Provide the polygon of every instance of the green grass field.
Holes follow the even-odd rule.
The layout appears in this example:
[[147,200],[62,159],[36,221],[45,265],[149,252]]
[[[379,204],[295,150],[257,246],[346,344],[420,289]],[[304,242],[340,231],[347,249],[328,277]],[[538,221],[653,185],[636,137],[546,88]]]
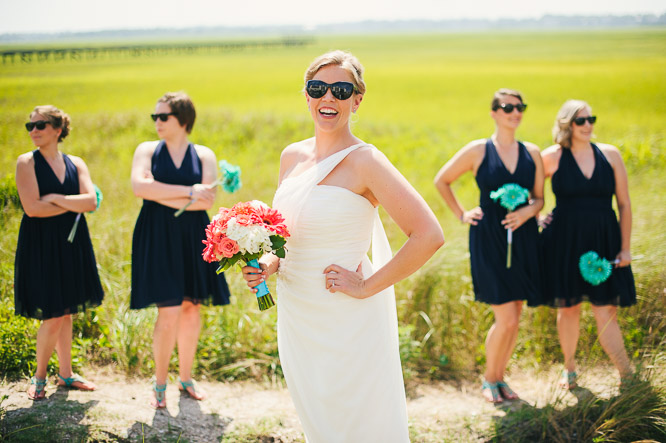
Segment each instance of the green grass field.
[[[644,257],[633,264],[639,295],[638,305],[620,312],[628,350],[636,363],[653,364],[665,351],[666,192],[662,189],[666,150],[666,30],[541,33],[491,33],[323,37],[304,47],[253,50],[205,55],[124,57],[72,62],[17,63],[0,65],[0,178],[12,176],[17,156],[33,148],[23,126],[34,105],[53,104],[71,114],[74,130],[62,146],[64,152],[82,156],[105,196],[102,208],[88,218],[106,296],[103,306],[76,320],[75,363],[113,364],[127,373],[150,374],[152,370],[150,343],[155,310],[129,311],[131,235],[141,202],[132,195],[129,178],[133,150],[142,141],[156,138],[150,118],[156,99],[169,90],[187,90],[197,106],[198,118],[190,140],[211,147],[219,158],[242,166],[244,187],[236,196],[218,194],[217,206],[255,198],[270,202],[276,186],[279,154],[288,143],[311,136],[313,129],[301,91],[304,70],[315,56],[334,48],[351,50],[365,64],[368,89],[353,129],[358,136],[382,149],[431,205],[441,221],[448,243],[421,271],[397,286],[403,362],[407,376],[470,377],[484,364],[483,341],[493,316],[487,306],[474,303],[467,255],[467,229],[455,221],[431,183],[436,172],[453,153],[470,140],[491,135],[494,126],[488,114],[492,92],[503,86],[521,90],[529,106],[518,135],[544,148],[551,144],[550,130],[557,110],[567,98],[588,100],[599,119],[595,128],[598,141],[619,145],[628,167],[634,214],[632,253]],[[204,309],[205,324],[197,364],[198,374],[213,378],[280,377],[275,337],[275,311],[260,314],[236,271],[227,273],[234,296],[230,307]],[[30,374],[34,369],[34,337],[39,322],[13,317],[13,260],[21,211],[7,205],[0,216],[4,234],[0,240],[1,307],[0,312],[0,374]],[[542,308],[525,310],[515,355],[518,366],[544,366],[560,361],[553,310]],[[579,354],[585,364],[604,360],[589,312],[584,313]],[[471,176],[457,184],[457,191],[467,208],[476,204],[479,196]],[[405,238],[388,219],[387,230],[395,250]],[[546,207],[553,207],[553,197],[548,193]]]

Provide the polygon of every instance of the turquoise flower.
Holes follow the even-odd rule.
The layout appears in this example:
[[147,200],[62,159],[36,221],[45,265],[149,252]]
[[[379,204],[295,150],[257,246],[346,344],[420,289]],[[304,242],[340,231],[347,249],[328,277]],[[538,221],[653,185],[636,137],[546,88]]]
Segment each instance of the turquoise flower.
[[612,270],[612,265],[610,261],[601,257],[594,251],[589,251],[581,255],[579,262],[579,269],[584,280],[594,286],[596,286],[606,281],[610,277]]
[[220,160],[218,164],[219,164],[220,171],[223,178],[222,186],[225,191],[229,193],[233,193],[242,187],[242,183],[240,177],[241,171],[240,167],[229,163],[225,160]]
[[510,211],[510,212],[516,209],[515,208],[528,201],[529,195],[529,191],[518,184],[512,183],[507,183],[496,190],[490,193],[490,197],[495,201],[499,200],[500,205]]
[[[81,216],[81,213],[77,213],[74,224],[73,225],[68,236],[67,241],[73,243]],[[100,206],[103,199],[103,195],[101,190],[98,186],[94,184],[94,188],[96,196],[96,206],[95,210],[89,212],[91,213],[95,212]]]

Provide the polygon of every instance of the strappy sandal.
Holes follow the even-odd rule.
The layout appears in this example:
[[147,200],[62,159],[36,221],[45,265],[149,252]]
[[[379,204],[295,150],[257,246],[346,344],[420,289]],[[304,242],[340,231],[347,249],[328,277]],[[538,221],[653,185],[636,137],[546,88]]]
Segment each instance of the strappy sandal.
[[153,384],[154,398],[151,402],[151,406],[155,409],[161,409],[166,408],[166,396],[165,392],[167,387],[167,384],[158,385],[155,381]]
[[30,384],[35,386],[35,389],[32,393],[30,387],[27,393],[29,399],[34,400],[41,400],[45,398],[46,394],[45,387],[47,383],[47,379],[40,379],[33,375],[30,380]]
[[205,392],[201,391],[193,380],[183,381],[179,377],[177,381],[179,384],[179,390],[188,394],[192,398],[199,401],[204,400],[207,396]]
[[559,381],[559,387],[564,389],[571,390],[577,387],[577,373],[574,371],[567,371],[565,368],[562,372],[561,377]]
[[491,398],[488,398],[484,393],[484,397],[488,402],[495,403],[502,403],[503,401],[499,391],[497,383],[491,383],[485,380],[483,380],[481,389],[482,393],[486,388],[491,392]]
[[509,387],[507,383],[502,380],[496,383],[497,386],[500,392],[502,397],[506,400],[515,400],[519,399],[519,396]]
[[[86,380],[80,376],[73,373],[71,377],[65,378],[58,374],[58,376],[64,383],[64,385],[60,384],[58,386],[64,386],[70,389],[75,389],[85,391],[92,391],[96,390],[96,386],[92,383]],[[73,383],[79,383],[82,385],[77,386],[73,385]]]

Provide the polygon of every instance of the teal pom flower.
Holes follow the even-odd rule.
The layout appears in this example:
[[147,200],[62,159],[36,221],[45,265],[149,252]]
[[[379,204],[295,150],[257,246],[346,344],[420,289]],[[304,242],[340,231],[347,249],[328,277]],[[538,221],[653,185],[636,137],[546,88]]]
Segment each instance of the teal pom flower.
[[225,191],[231,194],[241,188],[242,184],[240,177],[241,171],[240,167],[229,163],[225,160],[220,160],[219,165],[220,171],[223,178],[222,186]]
[[[99,187],[98,186],[94,184],[94,188],[96,195],[96,206],[95,210],[99,209],[100,206],[103,199],[103,194]],[[93,212],[95,211],[90,211]]]
[[[68,242],[73,243],[76,233],[81,216],[81,213],[77,213],[74,224],[71,229],[67,239]],[[96,206],[95,210],[88,212],[92,213],[96,211],[100,206],[103,199],[103,194],[101,190],[97,185],[93,184],[96,196]]]
[[510,212],[522,204],[528,201],[529,195],[529,191],[518,184],[512,183],[507,183],[496,190],[490,193],[490,197],[495,201],[499,201],[500,205],[505,208]]
[[601,257],[594,251],[589,251],[580,256],[579,262],[579,269],[584,280],[594,286],[596,286],[606,281],[610,277],[612,270],[612,265],[610,261]]

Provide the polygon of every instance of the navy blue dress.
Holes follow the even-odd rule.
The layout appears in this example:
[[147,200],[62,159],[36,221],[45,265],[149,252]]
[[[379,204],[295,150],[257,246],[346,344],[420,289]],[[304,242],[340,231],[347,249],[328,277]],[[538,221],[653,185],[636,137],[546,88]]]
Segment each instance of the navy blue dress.
[[[43,320],[83,311],[100,305],[104,295],[98,274],[96,262],[85,217],[82,213],[73,243],[69,243],[67,239],[77,216],[73,211],[50,217],[31,217],[24,213],[20,226],[15,261],[14,284],[15,314]],[[52,193],[71,195],[80,193],[78,170],[68,156],[63,154],[66,170],[64,182],[60,181],[38,149],[33,151],[34,166],[40,197]]]
[[[229,290],[223,274],[216,275],[217,263],[206,263],[202,257],[204,246],[202,242],[206,237],[205,230],[210,220],[205,210],[185,211],[178,217],[173,216],[177,210],[145,199],[134,229],[132,248],[132,285],[130,309],[139,309],[154,305],[159,307],[176,306],[187,300],[197,304],[201,303],[217,305],[229,304]],[[193,145],[189,145],[180,168],[176,168],[164,142],[160,141],[153,154],[152,159],[151,171],[155,180],[164,183],[190,186],[201,182],[202,176],[201,162]]]
[[614,268],[610,277],[607,281],[597,286],[591,285],[583,280],[578,267],[580,256],[589,251],[596,251],[600,256],[612,261],[621,249],[621,235],[618,221],[612,206],[612,197],[615,191],[615,179],[612,167],[606,158],[596,145],[592,144],[594,154],[595,166],[590,180],[584,176],[569,149],[562,149],[558,168],[551,180],[552,190],[556,197],[556,206],[553,212],[552,222],[542,231],[541,238],[543,251],[545,300],[547,304],[559,307],[568,307],[576,305],[583,301],[588,301],[595,305],[629,306],[636,303],[636,291],[631,267]]
[[490,193],[508,183],[515,183],[529,190],[533,189],[536,167],[532,158],[525,146],[519,142],[519,155],[516,169],[513,174],[508,171],[501,160],[491,139],[487,139],[485,147],[485,155],[476,175],[476,181],[480,191],[480,206],[485,216],[475,225],[470,225],[469,245],[472,277],[476,300],[482,302],[494,305],[525,299],[531,306],[540,304],[541,293],[540,264],[538,245],[538,226],[534,216],[513,232],[512,257],[511,268],[506,269],[507,251],[507,231],[501,223],[508,211],[490,198]]

